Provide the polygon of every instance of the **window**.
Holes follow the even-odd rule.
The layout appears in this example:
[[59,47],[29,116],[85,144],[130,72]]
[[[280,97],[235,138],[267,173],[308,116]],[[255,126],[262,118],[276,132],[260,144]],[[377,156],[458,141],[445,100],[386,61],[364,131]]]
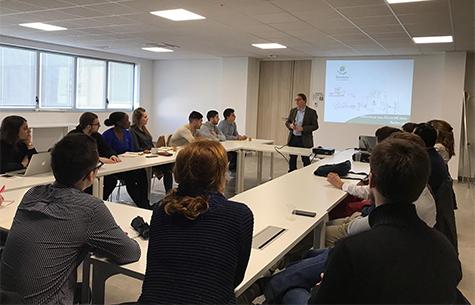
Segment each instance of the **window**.
[[0,107],[11,108],[34,108],[36,105],[36,100],[37,62],[36,64],[37,52],[23,49],[6,47],[0,47]]
[[78,58],[77,63],[77,75],[76,108],[81,109],[105,109],[106,87],[106,62],[101,60]]
[[109,62],[108,73],[108,109],[132,109],[133,105],[134,97],[134,64],[129,64],[113,62]]
[[129,110],[138,105],[138,78],[136,74],[139,70],[134,63],[120,62],[61,53],[10,46],[0,44],[0,109],[66,109],[74,111],[120,109]]
[[40,62],[40,108],[73,108],[74,104],[74,57],[70,56],[47,53],[41,53]]

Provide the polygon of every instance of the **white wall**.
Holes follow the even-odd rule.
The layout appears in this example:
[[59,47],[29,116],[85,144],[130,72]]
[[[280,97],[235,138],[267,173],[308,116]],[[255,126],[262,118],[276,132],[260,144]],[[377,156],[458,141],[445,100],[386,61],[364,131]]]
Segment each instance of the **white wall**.
[[[137,64],[139,68],[139,72],[138,76],[140,85],[138,89],[139,90],[138,101],[139,105],[147,109],[151,109],[153,100],[153,61],[107,53],[58,45],[0,36],[0,44],[8,44],[14,46],[20,46],[52,51],[63,52],[71,54],[87,56],[131,62]],[[77,124],[81,112],[59,111],[36,111],[14,110],[8,111],[0,110],[0,120],[9,115],[20,115],[26,118],[30,125],[61,124]],[[45,147],[50,147],[60,135],[59,129],[51,130],[41,130],[42,139],[34,139],[34,141],[43,142],[39,145],[42,149]],[[106,119],[110,112],[97,112],[102,123]],[[104,126],[100,129],[105,130]],[[153,121],[151,126],[153,129]]]
[[[466,52],[453,52],[444,54],[405,57],[415,59],[414,77],[413,98],[411,120],[415,122],[421,122],[436,118],[446,120],[454,127],[455,141],[455,151],[459,153],[462,111],[462,94],[464,85]],[[324,122],[324,103],[319,102],[318,108],[320,129],[314,133],[315,144],[334,147],[338,149],[357,147],[359,135],[373,135],[378,126],[374,125],[354,124],[328,123]],[[311,92],[324,92],[325,78],[325,58],[318,58],[313,60],[312,69]],[[458,154],[448,163],[453,178],[458,176]]]
[[[226,58],[199,60],[160,60],[154,62],[154,104],[152,110],[152,116],[155,121],[153,132],[156,135],[173,133],[177,128],[187,123],[189,113],[194,110],[201,112],[204,118],[209,110],[217,110],[223,119],[222,113],[225,108],[230,107],[236,110],[238,130],[245,135],[247,127],[248,104],[257,104],[257,96],[255,85],[257,78],[248,79],[250,69],[255,71],[255,62],[251,62],[251,69],[249,64],[250,60],[246,57],[237,57],[235,58]],[[251,92],[247,91],[249,87],[254,88]]]

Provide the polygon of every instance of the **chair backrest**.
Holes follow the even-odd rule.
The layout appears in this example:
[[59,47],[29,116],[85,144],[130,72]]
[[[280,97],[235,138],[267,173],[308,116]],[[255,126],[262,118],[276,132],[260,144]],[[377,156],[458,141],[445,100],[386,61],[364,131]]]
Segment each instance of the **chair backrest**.
[[172,137],[172,134],[168,134],[170,135],[163,135],[159,136],[157,141],[156,143],[156,148],[163,147],[169,146],[171,137]]
[[436,223],[434,227],[436,229],[445,235],[455,248],[455,249],[458,254],[458,242],[454,209],[455,201],[452,178],[448,178],[447,180],[442,183],[434,197],[436,205]]
[[164,135],[160,135],[162,136],[159,136],[157,142],[156,141],[156,146],[157,148],[166,146],[167,143],[166,142],[165,136]]

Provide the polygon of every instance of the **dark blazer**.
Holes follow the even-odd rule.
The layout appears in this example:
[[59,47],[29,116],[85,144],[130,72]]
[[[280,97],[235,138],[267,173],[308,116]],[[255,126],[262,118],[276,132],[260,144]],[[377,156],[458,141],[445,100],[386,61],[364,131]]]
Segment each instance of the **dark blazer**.
[[320,288],[311,300],[311,304],[454,304],[457,293],[457,286],[462,276],[460,263],[454,248],[447,239],[439,232],[427,226],[417,215],[414,204],[386,204],[378,207],[370,214],[369,219],[371,230],[340,240],[335,247],[328,258],[327,269],[323,278]]
[[[307,106],[305,110],[302,127],[303,127],[302,136],[304,147],[309,148],[313,148],[313,137],[312,133],[319,128],[318,121],[318,117],[317,112],[313,109]],[[289,130],[289,134],[287,143],[289,143],[293,132],[289,125],[295,122],[297,111],[297,107],[291,109],[287,120],[285,124]]]

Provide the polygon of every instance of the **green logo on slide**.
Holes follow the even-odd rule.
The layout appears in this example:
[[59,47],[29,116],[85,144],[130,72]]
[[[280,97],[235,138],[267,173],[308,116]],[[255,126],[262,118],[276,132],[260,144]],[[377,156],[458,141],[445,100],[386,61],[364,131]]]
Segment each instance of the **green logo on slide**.
[[339,75],[346,75],[347,73],[346,67],[343,65],[341,66],[340,66],[337,72]]

